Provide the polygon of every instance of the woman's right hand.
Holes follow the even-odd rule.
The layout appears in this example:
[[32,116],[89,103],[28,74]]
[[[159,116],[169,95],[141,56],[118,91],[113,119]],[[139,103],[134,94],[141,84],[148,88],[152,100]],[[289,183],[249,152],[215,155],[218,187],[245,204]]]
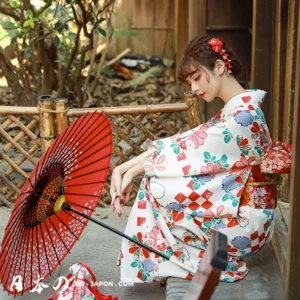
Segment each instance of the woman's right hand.
[[113,171],[112,173],[110,189],[110,194],[112,199],[111,204],[112,205],[114,205],[114,202],[117,196],[121,201],[123,198],[123,196],[121,192],[122,182],[122,172],[120,166],[117,166]]

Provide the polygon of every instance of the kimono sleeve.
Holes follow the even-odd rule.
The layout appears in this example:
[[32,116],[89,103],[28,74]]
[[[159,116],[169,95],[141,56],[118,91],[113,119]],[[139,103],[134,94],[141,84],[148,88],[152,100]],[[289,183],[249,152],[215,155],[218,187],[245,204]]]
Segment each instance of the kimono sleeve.
[[240,165],[255,165],[260,163],[260,157],[268,146],[269,140],[268,130],[260,107],[254,110],[243,110],[210,127],[202,126],[189,131],[185,133],[153,142],[156,151],[147,157],[144,164],[145,172],[145,176],[168,177],[175,177],[196,175],[223,172],[231,169],[235,164]]

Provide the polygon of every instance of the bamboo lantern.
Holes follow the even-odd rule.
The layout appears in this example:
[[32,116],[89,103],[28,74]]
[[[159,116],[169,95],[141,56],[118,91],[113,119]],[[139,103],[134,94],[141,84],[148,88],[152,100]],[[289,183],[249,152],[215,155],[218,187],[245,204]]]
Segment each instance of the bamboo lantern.
[[67,99],[65,98],[59,98],[55,100],[56,114],[57,133],[58,135],[65,130],[68,126],[68,118],[66,113],[67,111],[66,107],[67,101]]
[[40,134],[41,140],[42,150],[43,154],[49,147],[53,141],[55,137],[55,109],[53,99],[51,95],[42,95],[38,97],[38,106],[40,113]]
[[191,92],[185,92],[184,95],[185,102],[189,108],[187,112],[188,114],[188,119],[190,128],[192,128],[196,127],[202,123],[201,120],[201,114],[199,106],[199,102],[198,98],[196,94]]

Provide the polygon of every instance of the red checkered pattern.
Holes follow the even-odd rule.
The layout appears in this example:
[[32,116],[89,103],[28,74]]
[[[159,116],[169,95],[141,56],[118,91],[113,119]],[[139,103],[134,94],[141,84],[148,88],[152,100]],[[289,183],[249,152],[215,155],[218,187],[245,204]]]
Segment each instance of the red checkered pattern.
[[268,223],[267,221],[264,225],[265,232],[262,232],[260,235],[257,230],[250,236],[251,240],[251,252],[256,252],[262,248],[265,244],[267,239],[268,239],[270,233],[269,231],[266,235],[266,229],[268,225]]
[[[181,203],[193,211],[197,210],[201,207],[207,210],[208,209],[214,204],[210,202],[209,199],[213,194],[210,190],[206,190],[200,195],[196,192],[193,189],[193,184],[195,184],[191,181],[187,186],[191,188],[192,192],[187,196],[180,192],[175,196],[175,200],[176,200],[180,203]],[[201,198],[203,199],[198,199]]]

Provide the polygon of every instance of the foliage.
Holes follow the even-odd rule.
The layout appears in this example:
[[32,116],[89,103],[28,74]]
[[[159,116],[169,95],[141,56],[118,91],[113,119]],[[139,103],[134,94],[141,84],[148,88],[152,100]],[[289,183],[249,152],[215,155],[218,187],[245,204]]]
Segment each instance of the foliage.
[[[67,91],[74,90],[74,96],[78,98],[80,107],[84,102],[84,94],[81,72],[87,62],[87,51],[94,50],[95,42],[101,37],[110,39],[113,33],[113,29],[107,30],[111,25],[111,17],[113,13],[114,0],[23,0],[5,0],[0,3],[0,17],[2,21],[0,29],[0,67],[18,103],[22,105],[36,105],[37,96],[43,94],[52,94],[53,89],[57,91],[57,97],[62,97],[66,95]],[[17,59],[13,65],[8,58],[4,48],[8,46],[12,56]]]

